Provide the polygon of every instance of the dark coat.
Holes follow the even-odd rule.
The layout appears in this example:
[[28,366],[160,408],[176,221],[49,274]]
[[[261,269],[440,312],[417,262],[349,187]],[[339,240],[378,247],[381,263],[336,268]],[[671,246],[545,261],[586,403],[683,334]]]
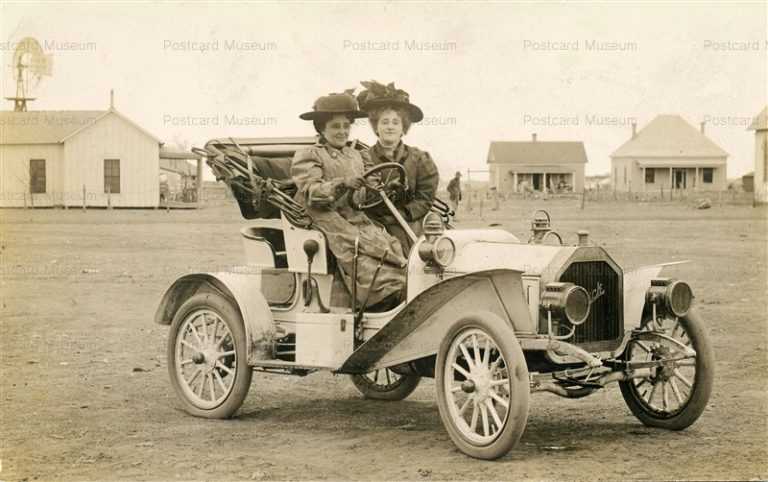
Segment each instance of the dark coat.
[[457,202],[461,200],[462,198],[460,183],[460,179],[458,177],[454,177],[449,183],[447,187],[447,190],[449,194],[451,201]]
[[[367,168],[373,167],[379,164],[389,162],[396,162],[402,165],[406,172],[408,188],[404,199],[395,200],[395,205],[417,235],[421,234],[421,220],[430,210],[435,197],[439,181],[439,172],[429,153],[401,142],[395,150],[393,158],[385,157],[382,146],[378,143],[366,151],[361,152]],[[371,218],[383,224],[391,234],[395,235],[406,248],[406,253],[410,246],[410,240],[405,235],[397,222],[384,204],[370,210],[368,214]]]

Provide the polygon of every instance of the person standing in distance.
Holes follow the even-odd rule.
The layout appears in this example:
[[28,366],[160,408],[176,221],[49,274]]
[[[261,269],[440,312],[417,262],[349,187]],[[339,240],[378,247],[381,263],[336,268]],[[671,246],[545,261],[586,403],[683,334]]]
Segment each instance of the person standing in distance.
[[459,204],[462,199],[461,185],[460,184],[461,173],[457,171],[454,176],[449,183],[447,189],[451,206],[454,212],[454,220],[458,214]]

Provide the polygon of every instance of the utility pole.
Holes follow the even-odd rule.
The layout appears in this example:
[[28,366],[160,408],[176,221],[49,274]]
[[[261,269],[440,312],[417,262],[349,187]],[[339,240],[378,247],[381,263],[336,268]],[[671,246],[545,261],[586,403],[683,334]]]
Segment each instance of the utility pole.
[[471,171],[468,167],[467,172],[467,180],[466,184],[467,200],[467,210],[470,211],[472,210],[472,202],[471,181]]
[[466,181],[467,186],[466,190],[468,193],[467,209],[471,211],[472,207],[472,195],[471,174],[474,173],[487,174],[491,172],[488,170],[473,170],[468,168],[467,171],[467,183]]

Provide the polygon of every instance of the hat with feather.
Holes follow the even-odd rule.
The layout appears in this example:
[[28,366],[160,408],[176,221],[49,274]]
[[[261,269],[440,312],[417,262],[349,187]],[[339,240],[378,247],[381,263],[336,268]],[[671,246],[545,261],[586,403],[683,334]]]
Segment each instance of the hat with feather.
[[416,123],[423,119],[423,113],[419,107],[409,101],[409,95],[405,90],[395,88],[394,82],[385,85],[374,80],[371,81],[364,81],[360,83],[366,89],[359,93],[357,99],[361,109],[367,112],[382,107],[388,106],[402,108],[408,112],[411,122]]
[[354,95],[354,88],[345,90],[343,93],[332,93],[321,97],[316,100],[313,105],[313,110],[302,114],[299,117],[304,120],[313,120],[330,115],[336,114],[349,116],[353,118],[359,118],[366,117],[368,114],[358,109],[358,103]]

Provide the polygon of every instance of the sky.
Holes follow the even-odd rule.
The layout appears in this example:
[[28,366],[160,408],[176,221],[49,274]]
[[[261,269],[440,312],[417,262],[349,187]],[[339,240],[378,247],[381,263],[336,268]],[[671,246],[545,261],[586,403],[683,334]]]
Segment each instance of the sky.
[[[412,127],[404,142],[430,152],[446,181],[457,170],[476,170],[472,177],[482,179],[491,140],[529,140],[534,132],[540,141],[584,141],[588,158],[587,175],[609,172],[611,153],[630,138],[633,120],[641,128],[659,114],[679,114],[696,127],[707,120],[706,134],[728,153],[728,177],[736,177],[754,169],[754,137],[747,124],[768,103],[768,3],[589,3],[411,2],[179,3],[17,4],[0,1],[0,52],[3,64],[0,98],[15,94],[11,65],[16,41],[34,36],[53,59],[52,76],[43,78],[34,90],[33,110],[103,110],[109,107],[109,91],[114,88],[116,109],[168,144],[199,146],[214,137],[260,137],[313,135],[311,123],[298,119],[319,96],[359,86],[362,80],[375,79],[405,89],[425,114],[425,121]],[[364,120],[356,122],[351,135],[371,144],[376,139]]]

